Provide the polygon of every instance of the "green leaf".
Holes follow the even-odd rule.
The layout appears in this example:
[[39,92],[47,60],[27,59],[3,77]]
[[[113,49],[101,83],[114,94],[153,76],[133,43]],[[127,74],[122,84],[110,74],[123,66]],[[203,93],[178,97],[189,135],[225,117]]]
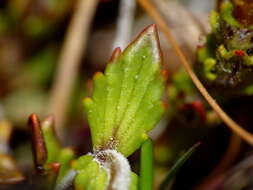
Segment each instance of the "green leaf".
[[41,127],[41,128],[47,151],[47,163],[53,162],[57,162],[56,161],[59,155],[61,148],[61,147],[55,133],[54,126],[54,120],[53,116],[49,116],[42,122]]
[[[41,128],[47,151],[47,157],[46,166],[45,164],[44,169],[48,164],[55,163],[59,164],[59,170],[57,171],[56,186],[62,183],[63,178],[67,175],[70,170],[70,161],[74,159],[75,159],[75,154],[72,148],[65,148],[61,147],[54,128],[54,120],[53,115],[49,116],[42,122],[41,127]],[[51,170],[50,168],[49,171]]]
[[172,167],[167,175],[163,181],[160,186],[160,190],[165,190],[166,188],[175,177],[178,172],[183,165],[188,159],[196,150],[196,148],[201,144],[200,142],[195,144],[192,147],[180,157]]
[[119,47],[115,50],[111,59],[108,64],[104,74],[100,73],[95,74],[94,79],[94,89],[92,98],[85,98],[84,103],[87,114],[92,136],[93,147],[95,151],[108,148],[115,149],[120,152],[126,157],[133,153],[148,137],[147,132],[153,128],[161,118],[164,112],[164,107],[160,99],[164,89],[164,78],[161,74],[161,54],[156,29],[153,24],[144,30],[121,54]]
[[137,190],[138,188],[138,176],[133,172],[131,172],[131,180],[129,190]]
[[75,158],[75,154],[73,150],[70,148],[66,148],[62,149],[58,157],[58,163],[60,163],[60,168],[57,178],[56,184],[60,183],[61,181],[68,172],[70,169],[70,161],[74,159]]
[[90,155],[84,155],[86,156],[82,156],[77,160],[76,160],[73,167],[77,170],[77,174],[74,180],[74,183],[75,189],[82,190],[87,190],[85,189],[94,190],[105,190],[109,181],[109,179],[106,172],[104,168],[100,166],[98,162],[94,160],[92,156]]
[[29,124],[32,131],[34,156],[36,167],[41,173],[42,175],[47,177],[48,181],[48,186],[52,189],[56,184],[57,188],[65,185],[61,185],[67,183],[68,183],[68,177],[66,181],[64,176],[67,176],[70,171],[70,163],[75,157],[74,151],[70,148],[62,148],[57,138],[54,128],[54,120],[53,116],[48,116],[41,124],[36,114],[32,114],[29,118]]

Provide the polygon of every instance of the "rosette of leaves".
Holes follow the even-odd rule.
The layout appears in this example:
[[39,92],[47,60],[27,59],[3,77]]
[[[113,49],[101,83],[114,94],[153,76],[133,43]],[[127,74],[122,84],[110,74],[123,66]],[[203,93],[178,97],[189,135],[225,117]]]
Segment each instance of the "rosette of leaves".
[[93,79],[94,85],[93,93],[91,98],[88,97],[84,99],[84,104],[87,115],[92,137],[93,152],[75,159],[73,152],[65,148],[61,148],[56,138],[52,128],[52,119],[47,119],[40,125],[35,115],[31,116],[30,121],[33,131],[33,144],[36,165],[48,176],[52,176],[56,180],[55,189],[63,189],[69,184],[73,184],[74,188],[78,190],[84,190],[88,189],[93,190],[121,190],[138,189],[138,176],[132,172],[129,164],[127,158],[134,152],[149,138],[147,132],[153,128],[161,118],[165,109],[164,104],[160,101],[164,88],[164,82],[165,78],[161,69],[162,60],[156,27],[152,25],[144,30],[122,53],[120,48],[116,48],[108,64],[104,73],[99,72],[95,74]]
[[219,7],[219,11],[211,11],[210,21],[212,32],[206,36],[206,41],[204,45],[198,48],[197,55],[198,63],[196,67],[201,77],[206,83],[229,89],[235,92],[235,88],[242,93],[251,94],[253,91],[253,87],[251,87],[252,82],[253,64],[253,29],[252,16],[250,12],[250,7],[253,8],[253,2],[246,0],[237,0],[233,1],[223,1]]

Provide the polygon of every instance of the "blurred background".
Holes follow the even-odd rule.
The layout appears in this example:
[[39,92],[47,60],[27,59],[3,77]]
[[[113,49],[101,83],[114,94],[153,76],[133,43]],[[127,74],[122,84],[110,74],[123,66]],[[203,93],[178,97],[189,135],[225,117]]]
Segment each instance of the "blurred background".
[[[91,150],[91,141],[86,118],[81,100],[92,92],[91,78],[96,71],[103,71],[108,60],[114,48],[120,46],[123,50],[146,26],[155,23],[146,13],[135,0],[8,0],[0,0],[0,163],[0,188],[11,188],[7,179],[21,180],[25,175],[30,180],[33,173],[33,165],[30,133],[27,123],[28,116],[32,113],[38,114],[41,119],[52,113],[56,116],[56,130],[61,140],[62,144],[75,147],[77,153],[81,155]],[[168,105],[168,109],[164,118],[158,126],[150,133],[155,142],[155,189],[157,189],[162,180],[181,153],[200,140],[202,144],[182,168],[170,188],[179,190],[184,189],[217,189],[212,184],[217,182],[223,177],[238,169],[233,166],[250,153],[250,148],[228,130],[198,93],[188,76],[181,67],[178,57],[161,32],[159,32],[161,47],[163,54],[164,66],[169,72],[168,77],[167,88],[163,98]],[[216,0],[153,0],[154,5],[167,21],[175,38],[190,62],[195,63],[196,47],[201,44],[203,35],[210,32],[209,19],[209,12],[215,8]],[[245,116],[245,110],[250,110],[252,103],[252,98],[248,97],[225,105],[225,109],[238,121],[247,125],[253,120]],[[132,168],[138,172],[139,154],[138,152],[130,157]],[[3,163],[6,159],[12,164],[7,170]],[[239,173],[245,184],[251,183],[244,178],[244,172]],[[249,176],[253,176],[252,170],[248,170]],[[244,189],[253,189],[252,185]],[[22,188],[20,184],[15,186]],[[247,164],[253,160],[249,159]],[[247,167],[252,167],[251,163]],[[229,187],[223,189],[233,189]]]

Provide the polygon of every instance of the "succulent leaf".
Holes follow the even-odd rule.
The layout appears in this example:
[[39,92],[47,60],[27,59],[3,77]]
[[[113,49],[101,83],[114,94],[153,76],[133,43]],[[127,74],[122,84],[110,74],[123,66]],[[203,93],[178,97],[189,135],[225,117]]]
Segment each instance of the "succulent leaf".
[[74,159],[75,158],[75,154],[73,150],[70,148],[64,148],[64,150],[63,148],[59,154],[58,163],[60,163],[61,166],[58,174],[56,184],[59,184],[65,175],[67,175],[67,174],[70,169],[70,161]]
[[77,172],[74,182],[75,189],[82,190],[88,189],[95,190],[105,190],[109,181],[108,179],[109,179],[106,172],[104,168],[100,166],[98,162],[96,160],[95,161],[91,155],[84,155],[86,156],[82,156],[77,160],[76,160],[73,167]]
[[[96,155],[87,154],[74,161],[71,167],[77,171],[77,173],[74,182],[75,189],[80,190],[88,189],[93,190],[118,189],[122,189],[137,190],[138,184],[138,176],[134,173],[129,171],[124,170],[126,166],[122,166],[122,163],[117,163],[120,162],[123,156],[119,156],[114,150],[108,150],[104,153],[103,151]],[[126,176],[126,172],[129,172],[130,179],[128,188],[125,181],[126,179],[121,175]],[[121,185],[125,184],[125,186]]]
[[28,123],[31,129],[32,135],[32,140],[33,150],[34,160],[36,167],[40,167],[44,165],[46,163],[47,157],[47,151],[41,128],[40,122],[37,116],[38,115],[32,114],[29,118]]
[[91,131],[93,146],[95,152],[104,149],[115,149],[127,157],[137,149],[147,138],[147,132],[153,128],[160,119],[164,111],[164,107],[160,100],[164,86],[164,79],[161,73],[161,55],[156,28],[153,24],[144,30],[122,53],[118,47],[115,51],[105,71],[105,74],[101,73],[94,74],[94,89],[92,97],[84,99],[84,104],[88,115],[88,119]]
[[59,142],[57,138],[53,127],[54,125],[54,121],[53,116],[48,116],[43,122],[42,121],[41,128],[43,136],[47,150],[47,163],[54,162],[56,161],[56,159],[59,155],[60,150],[61,148]]

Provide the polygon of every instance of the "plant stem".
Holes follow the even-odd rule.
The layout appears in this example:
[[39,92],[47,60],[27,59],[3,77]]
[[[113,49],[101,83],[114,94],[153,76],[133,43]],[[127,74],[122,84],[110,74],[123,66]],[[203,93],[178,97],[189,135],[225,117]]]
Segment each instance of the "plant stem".
[[152,190],[153,188],[153,143],[151,139],[148,139],[142,144],[141,149],[141,156],[140,169],[139,188],[141,190]]
[[56,123],[56,130],[61,137],[62,134],[62,129],[64,124],[66,120],[66,112],[71,94],[74,86],[75,79],[78,73],[78,69],[80,62],[80,60],[85,50],[86,45],[90,27],[98,2],[98,0],[79,0],[76,5],[76,9],[73,15],[67,31],[66,35],[60,55],[59,60],[59,64],[55,79],[54,81],[49,104],[49,111],[55,115]]
[[245,141],[252,146],[253,146],[253,134],[252,134],[247,131],[234,121],[231,117],[227,115],[224,111],[216,102],[208,92],[204,86],[195,74],[185,56],[177,43],[172,35],[170,30],[164,19],[150,1],[151,0],[138,0],[140,4],[154,20],[158,25],[163,33],[164,33],[166,38],[170,44],[171,44],[185,69],[191,78],[196,87],[212,108],[227,126],[236,134]]

